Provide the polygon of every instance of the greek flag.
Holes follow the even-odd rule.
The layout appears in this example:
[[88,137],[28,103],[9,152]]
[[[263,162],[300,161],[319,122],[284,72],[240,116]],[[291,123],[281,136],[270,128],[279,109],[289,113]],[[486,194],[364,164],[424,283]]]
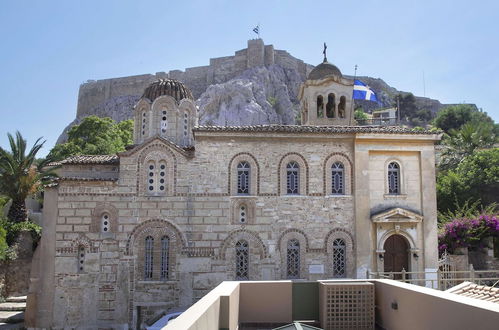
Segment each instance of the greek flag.
[[374,91],[368,86],[359,80],[355,80],[354,82],[353,99],[369,100],[370,101],[379,102]]
[[253,29],[253,33],[254,32],[259,35],[259,26],[258,25]]

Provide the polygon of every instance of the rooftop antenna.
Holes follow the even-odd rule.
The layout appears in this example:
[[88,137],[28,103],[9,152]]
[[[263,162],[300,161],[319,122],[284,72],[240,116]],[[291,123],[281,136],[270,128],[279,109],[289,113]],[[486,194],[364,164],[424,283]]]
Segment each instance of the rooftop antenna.
[[[354,102],[353,95],[352,93],[352,98],[350,114],[350,120],[349,122],[351,126],[353,124]],[[356,76],[357,72],[358,66],[359,65],[355,64],[354,69],[354,87],[355,85]]]
[[324,57],[323,62],[327,62],[327,56],[326,52],[327,50],[327,46],[325,42],[324,43],[323,53]]
[[425,78],[425,74],[424,69],[422,73],[423,75],[423,96],[426,97],[426,93]]

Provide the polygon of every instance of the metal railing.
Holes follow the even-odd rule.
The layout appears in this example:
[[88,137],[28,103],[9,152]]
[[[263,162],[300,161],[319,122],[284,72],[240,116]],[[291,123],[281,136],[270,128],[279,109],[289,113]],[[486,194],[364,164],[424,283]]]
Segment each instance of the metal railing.
[[381,118],[361,119],[356,119],[358,125],[363,126],[371,125],[380,126],[389,126],[396,125],[400,124],[398,118],[394,117],[379,117]]
[[400,272],[375,272],[367,271],[367,279],[391,279],[407,283],[434,288],[440,290],[446,290],[465,281],[468,281],[480,285],[495,286],[499,286],[499,270],[475,270],[470,266],[470,270],[464,271],[445,270],[439,269],[435,271],[417,272],[410,272],[403,270]]

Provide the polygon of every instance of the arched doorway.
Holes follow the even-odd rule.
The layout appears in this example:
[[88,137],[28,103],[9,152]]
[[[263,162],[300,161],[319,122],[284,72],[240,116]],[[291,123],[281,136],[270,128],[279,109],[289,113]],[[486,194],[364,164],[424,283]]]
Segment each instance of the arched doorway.
[[408,264],[409,266],[409,246],[406,239],[402,236],[396,234],[391,236],[385,241],[384,246],[384,272],[400,272],[404,269],[409,272]]

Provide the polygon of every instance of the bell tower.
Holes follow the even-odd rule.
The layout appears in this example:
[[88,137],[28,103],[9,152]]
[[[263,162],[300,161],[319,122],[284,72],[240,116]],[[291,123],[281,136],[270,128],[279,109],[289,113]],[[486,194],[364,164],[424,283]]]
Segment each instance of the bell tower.
[[306,81],[301,85],[298,96],[301,104],[301,119],[302,125],[351,125],[353,120],[352,111],[352,103],[353,87],[354,81],[343,77],[339,69],[334,65],[328,62],[326,56],[326,44],[324,47],[324,58],[323,62],[314,68],[308,76]]

